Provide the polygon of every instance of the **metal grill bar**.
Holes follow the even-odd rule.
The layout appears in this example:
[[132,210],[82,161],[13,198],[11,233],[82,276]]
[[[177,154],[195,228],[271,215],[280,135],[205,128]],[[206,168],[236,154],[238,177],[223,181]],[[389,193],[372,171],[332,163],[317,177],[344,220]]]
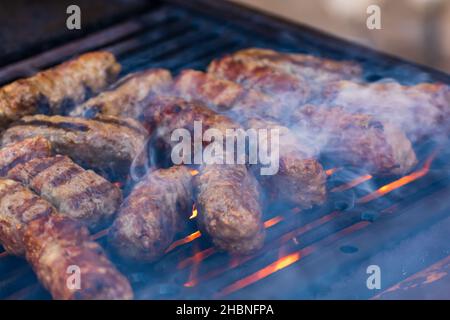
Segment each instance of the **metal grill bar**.
[[[246,298],[254,296],[255,286],[259,295],[265,293],[264,288],[276,286],[295,274],[296,279],[301,279],[301,284],[295,281],[295,287],[286,291],[286,298],[311,297],[340,277],[344,267],[350,269],[371,255],[401,240],[421,231],[426,226],[434,224],[448,216],[437,203],[431,215],[421,215],[420,210],[429,197],[437,199],[448,194],[450,179],[440,171],[432,172],[427,176],[380,199],[355,206],[355,200],[367,194],[367,183],[383,186],[392,180],[369,178],[363,179],[353,187],[330,194],[330,201],[323,207],[298,213],[299,210],[277,207],[269,208],[265,214],[265,220],[277,221],[268,228],[268,237],[265,249],[254,256],[237,260],[214,250],[204,235],[173,249],[160,261],[150,266],[134,267],[118,265],[129,276],[138,298],[207,298],[272,264],[281,256],[308,252],[308,256],[297,261],[282,271],[232,292],[232,297]],[[390,77],[406,83],[412,79],[450,81],[450,76],[420,67],[329,37],[318,32],[247,11],[233,5],[208,1],[168,1],[174,4],[164,4],[140,16],[133,17],[128,21],[33,57],[0,69],[0,82],[6,82],[58,63],[75,54],[91,50],[106,49],[116,54],[123,67],[123,74],[151,67],[165,67],[176,73],[183,68],[204,69],[212,58],[240,48],[256,46],[310,53],[338,59],[353,59],[363,63],[366,70],[365,78]],[[0,253],[0,298],[48,298],[48,294],[40,287],[30,269],[22,260]],[[375,224],[363,219],[364,212],[383,211]],[[195,222],[191,222],[180,239],[196,232]],[[346,254],[341,247],[358,246],[357,254]],[[323,269],[336,259],[337,270],[331,272]],[[437,159],[438,167],[445,171],[447,160]],[[331,176],[329,190],[339,180]],[[383,228],[387,220],[389,224],[388,232]],[[435,194],[431,190],[442,190]]]

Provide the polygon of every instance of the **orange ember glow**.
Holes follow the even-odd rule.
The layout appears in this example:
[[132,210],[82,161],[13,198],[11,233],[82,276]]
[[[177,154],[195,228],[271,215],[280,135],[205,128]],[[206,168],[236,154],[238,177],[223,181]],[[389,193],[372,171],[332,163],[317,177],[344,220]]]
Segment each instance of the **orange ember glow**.
[[325,172],[327,176],[330,176],[340,169],[341,168],[332,168],[325,171]]
[[[194,250],[196,253],[193,257],[194,260],[192,266],[187,283],[188,284],[194,281],[198,278],[198,274],[201,261],[202,260],[200,256],[198,256],[199,250],[199,248],[198,243],[194,246]],[[189,287],[189,286],[185,284],[185,286]]]
[[305,257],[317,250],[320,246],[329,244],[345,236],[363,228],[367,227],[370,223],[366,221],[362,221],[348,227],[320,241],[319,243],[305,247],[299,251],[292,253],[281,258],[269,265],[248,276],[241,279],[224,288],[218,293],[216,297],[219,298],[230,294],[248,286],[258,281],[267,277],[272,274],[289,266],[298,261],[301,257]]
[[422,168],[414,172],[399,179],[388,184],[383,186],[377,190],[357,200],[360,203],[365,203],[371,201],[391,192],[414,181],[423,177],[428,173],[433,160],[435,156],[430,156],[427,160]]
[[216,252],[216,249],[212,247],[209,248],[204,250],[196,252],[194,255],[180,262],[178,266],[179,269],[182,269],[194,264],[198,264],[203,260],[210,256]]
[[297,252],[290,254],[281,258],[275,262],[244,278],[235,282],[229,286],[224,288],[220,293],[221,296],[227,295],[249,285],[258,281],[274,273],[291,265],[299,260],[301,256],[300,252]]
[[196,208],[194,208],[192,212],[192,215],[188,218],[192,220],[193,219],[197,217],[198,212]]
[[341,192],[352,188],[358,185],[371,179],[372,179],[372,175],[368,174],[361,176],[354,179],[344,184],[331,189],[331,192]]
[[166,251],[166,253],[167,253],[180,246],[188,243],[200,237],[201,237],[201,235],[200,231],[197,231],[183,238],[173,242]]
[[269,228],[277,224],[283,220],[283,217],[279,216],[277,216],[275,217],[270,219],[264,222],[264,226],[265,228]]
[[190,172],[192,176],[197,176],[195,175],[199,174],[199,171],[194,169],[190,171]]

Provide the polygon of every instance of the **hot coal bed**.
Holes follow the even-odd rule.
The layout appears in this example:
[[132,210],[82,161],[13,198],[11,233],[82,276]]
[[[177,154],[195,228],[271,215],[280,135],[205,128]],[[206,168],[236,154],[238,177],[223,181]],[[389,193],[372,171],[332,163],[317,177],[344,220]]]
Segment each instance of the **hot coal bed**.
[[[113,260],[130,281],[137,299],[295,299],[336,298],[367,299],[371,298],[408,297],[410,288],[420,287],[448,268],[450,251],[447,231],[450,227],[450,187],[448,142],[431,138],[413,147],[419,160],[415,168],[407,175],[384,178],[375,177],[357,167],[336,166],[331,159],[320,159],[326,170],[328,196],[326,204],[306,210],[280,203],[264,208],[264,225],[267,233],[264,248],[251,256],[236,257],[220,252],[197,230],[194,210],[187,227],[167,250],[165,256],[158,262],[137,266],[125,265]],[[168,1],[155,4],[144,13],[136,14],[121,22],[24,59],[2,67],[0,71],[0,80],[5,83],[64,61],[68,57],[83,52],[102,49],[112,52],[123,66],[122,75],[149,68],[158,67],[170,69],[175,75],[182,69],[204,70],[210,61],[227,53],[250,47],[272,48],[279,51],[305,53],[340,60],[354,61],[362,65],[366,82],[384,81],[387,77],[406,85],[424,82],[441,82],[450,84],[450,77],[446,74],[409,63],[328,36],[301,26],[294,25],[232,4],[207,1]],[[49,295],[41,286],[27,263],[0,250],[0,299],[49,299]],[[381,289],[369,289],[367,281],[373,271],[373,265],[381,272]],[[430,296],[449,298],[447,289],[437,286],[431,294],[424,289],[423,298]],[[106,247],[105,230],[92,237]]]

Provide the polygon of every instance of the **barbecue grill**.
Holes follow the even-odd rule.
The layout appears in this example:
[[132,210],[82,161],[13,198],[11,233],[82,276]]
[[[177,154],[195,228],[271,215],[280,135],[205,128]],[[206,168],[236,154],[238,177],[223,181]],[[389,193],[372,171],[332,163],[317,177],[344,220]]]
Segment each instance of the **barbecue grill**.
[[[409,292],[423,285],[423,297],[450,298],[448,288],[437,285],[429,290],[426,283],[448,279],[450,249],[447,231],[450,227],[450,165],[447,145],[430,140],[414,147],[420,160],[415,170],[404,177],[376,178],[358,168],[336,167],[331,159],[322,159],[327,170],[329,197],[325,205],[308,210],[277,204],[265,209],[264,216],[267,237],[264,248],[254,255],[243,257],[233,257],[217,251],[195,227],[195,209],[186,228],[168,249],[163,259],[151,265],[128,266],[117,263],[118,267],[130,280],[137,299],[291,299],[342,298],[359,299],[401,297],[411,297]],[[403,84],[414,84],[420,82],[441,82],[450,84],[450,75],[398,59],[327,35],[307,27],[294,24],[230,3],[219,1],[172,1],[152,1],[146,12],[135,13],[113,24],[62,44],[47,43],[41,47],[49,48],[0,67],[0,83],[6,83],[60,63],[72,55],[92,50],[105,49],[114,53],[123,67],[123,74],[154,67],[169,68],[175,75],[182,69],[190,68],[203,70],[212,59],[241,48],[258,47],[311,54],[339,60],[353,60],[363,65],[365,81],[372,82],[391,77]],[[41,287],[27,263],[18,258],[8,255],[0,247],[0,299],[50,299],[49,294]],[[382,289],[369,290],[366,284],[370,265],[380,266]],[[105,230],[92,236],[106,247]]]

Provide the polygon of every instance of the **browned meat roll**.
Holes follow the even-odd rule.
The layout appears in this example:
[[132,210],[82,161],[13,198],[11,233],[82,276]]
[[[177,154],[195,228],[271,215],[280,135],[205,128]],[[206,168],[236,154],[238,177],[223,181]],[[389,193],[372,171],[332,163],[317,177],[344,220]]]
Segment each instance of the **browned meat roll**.
[[[266,130],[278,129],[279,141],[277,145],[279,152],[279,169],[276,175],[259,175],[260,165],[251,167],[264,188],[275,201],[287,201],[307,209],[313,205],[323,203],[326,196],[326,176],[323,168],[314,156],[313,151],[303,145],[289,128],[281,125],[274,121],[253,117],[260,114],[259,110],[266,110],[273,107],[276,103],[264,105],[268,98],[264,95],[252,90],[247,90],[235,83],[225,80],[221,80],[211,75],[192,70],[186,70],[175,81],[175,90],[177,94],[188,100],[199,100],[216,110],[230,110],[239,119],[245,129]],[[260,143],[259,148],[264,148],[266,154],[271,145],[270,132],[267,140]],[[258,100],[263,102],[258,104]],[[252,99],[253,103],[248,102]]]
[[358,79],[362,72],[361,68],[358,64],[347,61],[339,61],[302,54],[282,53],[267,49],[252,48],[242,50],[235,53],[213,61],[208,68],[208,72],[220,78],[236,82],[247,88],[252,88],[274,96],[278,102],[288,106],[297,106],[313,98],[326,83],[342,80],[349,80]]
[[83,101],[91,95],[99,92],[105,88],[115,80],[121,68],[112,54],[108,52],[104,52],[98,51],[84,54],[50,69],[40,72],[29,78],[21,79],[13,82],[5,86],[0,89],[0,129],[12,121],[17,120],[26,115],[45,113],[64,114],[68,110],[77,104]]
[[27,138],[41,136],[49,140],[55,153],[66,155],[82,166],[94,169],[102,173],[110,173],[110,176],[122,178],[126,177],[133,162],[143,165],[147,135],[147,131],[138,122],[131,119],[119,118],[111,116],[102,116],[95,119],[85,119],[73,117],[55,116],[36,115],[25,117],[7,130],[2,137],[2,145],[23,140]]
[[414,143],[429,137],[447,136],[450,127],[447,123],[450,113],[450,87],[444,84],[432,83],[426,83],[410,86],[405,86],[395,82],[360,84],[348,81],[341,81],[328,86],[324,93],[323,103],[330,105],[338,105],[343,107],[349,112],[370,114],[383,121],[399,127]]
[[0,178],[0,242],[6,251],[14,255],[21,256],[25,253],[25,249],[23,241],[23,236],[27,225],[31,221],[39,217],[46,216],[56,213],[56,209],[52,205],[29,190],[18,182],[8,179]]
[[147,99],[154,95],[159,95],[167,92],[172,82],[172,78],[170,72],[164,69],[151,69],[140,72],[130,74],[121,79],[107,90],[76,107],[70,114],[72,116],[78,116],[92,118],[99,113],[99,114],[127,117],[137,119],[141,116],[143,108]]
[[279,103],[271,96],[257,90],[247,89],[235,82],[219,78],[214,75],[194,70],[185,70],[175,79],[174,86],[174,93],[179,96],[189,101],[200,100],[213,110],[220,112],[225,112],[231,117],[239,121],[255,117],[268,118],[278,120],[282,120],[287,116],[286,107]]
[[219,164],[215,165],[205,165],[201,167],[200,172],[194,179],[195,190],[198,213],[198,222],[202,230],[207,232],[216,246],[233,254],[249,254],[261,248],[264,242],[265,232],[262,221],[258,185],[256,180],[248,171],[245,165],[238,165]]
[[120,205],[122,198],[121,190],[116,186],[94,172],[90,170],[86,170],[76,164],[69,158],[65,156],[57,156],[53,157],[37,158],[24,163],[18,164],[7,173],[7,176],[12,179],[18,181],[27,186],[39,195],[51,203],[64,215],[76,220],[80,221],[92,230],[96,230],[112,221],[113,217]]
[[[133,299],[132,289],[128,281],[112,264],[108,259],[99,244],[90,240],[89,233],[85,227],[70,219],[59,215],[42,216],[30,222],[25,231],[24,240],[26,256],[41,283],[48,289],[54,299],[68,300],[117,299]],[[73,271],[79,271],[80,288],[69,286],[69,277]]]
[[[133,295],[130,285],[125,277],[119,273],[107,258],[100,246],[91,240],[86,228],[73,220],[62,215],[48,202],[41,198],[18,182],[8,179],[0,178],[0,242],[9,253],[19,256],[25,256],[33,268],[42,284],[47,288],[55,299],[131,299]],[[70,274],[69,267],[77,267],[80,272],[80,288],[71,288],[67,285]]]
[[[195,184],[197,192],[198,220],[201,226],[210,236],[215,244],[220,248],[236,254],[248,254],[260,248],[263,244],[265,236],[260,205],[260,195],[257,181],[247,169],[244,164],[210,164],[203,162],[201,172]],[[211,128],[218,130],[225,136],[227,129],[240,128],[238,124],[227,117],[216,113],[199,102],[188,102],[184,99],[172,99],[153,101],[146,110],[145,119],[159,128],[155,134],[168,144],[172,144],[170,137],[173,130],[183,128],[188,130],[193,137],[194,121],[201,121],[204,130]],[[195,150],[193,155],[195,159]]]
[[33,159],[47,157],[51,155],[51,146],[49,142],[45,138],[39,137],[32,138],[26,139],[20,142],[16,143],[9,144],[4,147],[0,149],[0,176],[4,176],[14,167],[19,164],[24,163]]
[[270,149],[273,146],[278,149],[279,155],[279,167],[278,172],[274,175],[260,175],[261,165],[251,166],[251,168],[263,187],[274,201],[286,201],[291,204],[294,204],[302,208],[307,208],[324,203],[327,194],[326,189],[326,176],[325,171],[317,159],[313,149],[306,147],[290,129],[277,123],[277,122],[254,118],[245,122],[246,128],[257,130],[277,130],[278,142],[272,144],[272,131],[268,131],[268,135],[265,139],[261,139],[258,146],[263,153],[268,154]]
[[[284,121],[289,129],[289,134],[295,136],[301,141],[293,144],[301,145],[304,150],[314,150],[315,155],[326,153],[344,162],[368,169],[370,173],[380,175],[401,174],[411,170],[416,163],[416,156],[411,143],[402,131],[387,121],[381,121],[372,116],[364,114],[354,114],[343,108],[327,108],[312,105],[284,111],[286,115]],[[189,98],[208,102],[213,105],[216,96],[221,96],[223,92],[240,92],[234,83],[223,80],[218,80],[214,76],[195,71],[188,71],[175,80],[175,88],[178,94]],[[254,114],[266,118],[263,114],[283,114],[282,110],[273,112],[262,111],[258,113],[255,109],[261,108],[265,110],[276,108],[276,103],[269,104],[266,97],[261,104],[256,103],[261,95],[256,93],[252,94],[256,99],[251,103],[242,103],[242,96],[248,100],[250,93],[255,90],[248,89],[248,96],[235,94],[235,98],[225,100],[232,105],[224,109],[229,109],[230,114],[245,122]],[[208,88],[216,88],[216,90],[206,90],[205,82],[209,83]],[[283,117],[274,117],[280,119]]]
[[364,114],[352,114],[339,107],[323,107],[312,105],[307,105],[298,109],[291,115],[292,129],[302,140],[338,161],[352,164],[359,167],[366,168],[369,172],[381,175],[404,174],[412,169],[417,162],[417,158],[410,142],[401,130],[389,123],[378,120],[372,116]]
[[159,169],[148,173],[134,188],[121,207],[118,216],[109,233],[109,242],[119,256],[127,260],[142,262],[150,262],[159,258],[174,239],[176,234],[187,219],[192,210],[193,200],[191,180],[192,176],[189,169],[184,166],[175,166],[168,169]]

